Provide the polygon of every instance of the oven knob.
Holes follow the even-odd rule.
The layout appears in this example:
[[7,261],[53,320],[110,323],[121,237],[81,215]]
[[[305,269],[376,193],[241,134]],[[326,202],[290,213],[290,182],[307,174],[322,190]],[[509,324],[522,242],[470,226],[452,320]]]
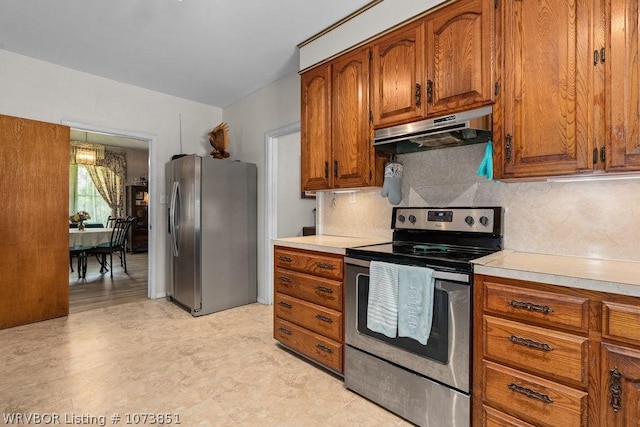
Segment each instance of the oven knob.
[[416,217],[414,215],[410,215],[408,219],[409,219],[409,221],[413,224],[415,224],[416,221]]
[[402,214],[398,216],[398,220],[401,222],[405,222],[405,218],[406,219],[404,215],[402,215]]
[[489,224],[489,220],[486,216],[482,216],[479,220],[480,222],[483,226],[487,226]]
[[473,217],[471,216],[466,216],[465,218],[465,222],[470,226],[472,226],[474,223],[475,222]]

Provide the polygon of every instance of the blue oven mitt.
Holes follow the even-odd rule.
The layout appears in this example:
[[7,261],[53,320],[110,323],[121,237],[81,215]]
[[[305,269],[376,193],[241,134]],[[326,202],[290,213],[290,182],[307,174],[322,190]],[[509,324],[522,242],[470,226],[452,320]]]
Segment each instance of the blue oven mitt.
[[397,205],[402,201],[401,184],[403,172],[403,165],[396,162],[389,162],[385,164],[384,181],[381,193],[382,197],[388,197],[389,202],[393,205]]
[[486,147],[484,156],[478,168],[477,173],[480,176],[485,176],[489,180],[493,180],[493,151],[492,142],[493,141],[489,140]]

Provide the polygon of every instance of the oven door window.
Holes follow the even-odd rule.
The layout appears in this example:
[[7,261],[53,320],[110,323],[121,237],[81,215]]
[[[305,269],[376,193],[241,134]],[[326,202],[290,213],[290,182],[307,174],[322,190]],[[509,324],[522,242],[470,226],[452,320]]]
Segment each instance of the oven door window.
[[436,279],[436,286],[434,294],[434,301],[432,327],[426,346],[413,339],[405,337],[400,337],[390,338],[385,335],[372,331],[367,328],[367,314],[369,287],[369,276],[364,274],[358,274],[356,287],[357,291],[357,328],[358,332],[372,337],[421,356],[444,363],[448,363],[448,331],[449,325],[448,306],[449,304],[447,292],[438,288],[438,282]]

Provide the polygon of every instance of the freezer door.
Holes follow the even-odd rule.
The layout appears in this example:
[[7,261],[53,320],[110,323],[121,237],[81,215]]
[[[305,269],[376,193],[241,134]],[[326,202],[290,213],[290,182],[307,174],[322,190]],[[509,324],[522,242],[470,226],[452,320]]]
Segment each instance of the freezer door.
[[201,158],[194,156],[186,156],[175,160],[170,163],[171,179],[168,184],[171,197],[169,203],[169,247],[171,262],[171,276],[170,297],[194,313],[198,312],[201,308],[200,245],[200,202],[201,180]]

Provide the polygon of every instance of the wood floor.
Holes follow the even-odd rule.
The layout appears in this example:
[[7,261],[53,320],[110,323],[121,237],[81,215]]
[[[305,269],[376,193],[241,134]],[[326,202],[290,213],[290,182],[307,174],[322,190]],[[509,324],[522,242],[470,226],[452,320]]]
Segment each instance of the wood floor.
[[88,259],[86,278],[79,280],[76,266],[74,261],[74,272],[69,272],[69,313],[75,313],[132,302],[141,301],[147,299],[148,279],[148,253],[127,253],[127,274],[119,264],[119,258],[114,257],[114,264],[113,279],[109,272],[101,274],[99,262],[93,256]]

